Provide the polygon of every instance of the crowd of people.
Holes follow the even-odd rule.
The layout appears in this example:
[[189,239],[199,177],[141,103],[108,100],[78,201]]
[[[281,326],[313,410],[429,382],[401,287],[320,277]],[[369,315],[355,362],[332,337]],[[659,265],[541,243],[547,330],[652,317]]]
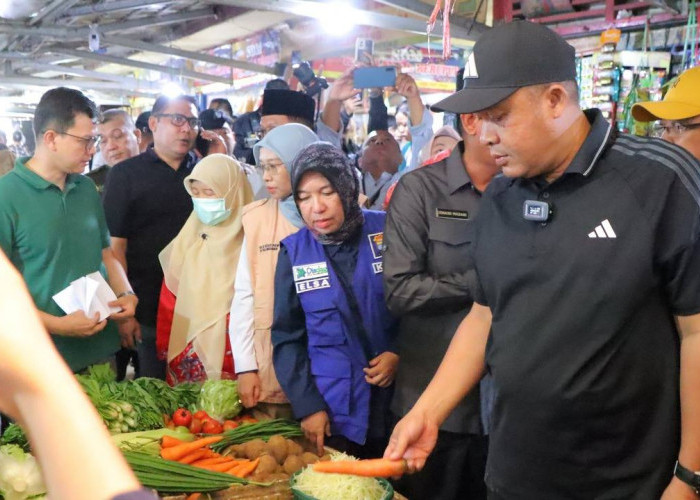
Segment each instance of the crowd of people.
[[[221,378],[238,379],[241,403],[262,418],[295,418],[319,452],[326,445],[362,458],[385,456],[406,461],[410,474],[394,481],[397,490],[411,499],[694,498],[700,484],[700,310],[700,68],[683,72],[661,102],[639,104],[632,110],[637,120],[659,120],[660,140],[617,134],[597,110],[579,109],[573,48],[545,26],[515,21],[484,33],[473,49],[476,75],[431,110],[457,114],[457,131],[448,125],[433,132],[433,114],[424,106],[415,81],[407,73],[397,76],[396,89],[406,100],[390,118],[381,91],[371,91],[369,133],[357,150],[349,150],[342,138],[356,93],[350,70],[333,84],[319,114],[313,99],[279,79],[267,83],[260,108],[235,118],[227,100],[216,99],[203,111],[190,96],[160,97],[149,111],[134,118],[121,108],[99,113],[96,104],[79,91],[61,87],[45,92],[34,113],[35,152],[17,155],[13,168],[0,179],[0,247],[20,274],[38,312],[31,320],[33,332],[42,324],[71,372],[81,372],[94,363],[111,362],[122,379],[130,362],[137,376],[158,377],[172,384]],[[61,310],[53,297],[76,279],[99,270],[116,296],[109,319]],[[0,400],[3,412],[27,422],[24,411]],[[98,149],[102,164],[85,172]]]

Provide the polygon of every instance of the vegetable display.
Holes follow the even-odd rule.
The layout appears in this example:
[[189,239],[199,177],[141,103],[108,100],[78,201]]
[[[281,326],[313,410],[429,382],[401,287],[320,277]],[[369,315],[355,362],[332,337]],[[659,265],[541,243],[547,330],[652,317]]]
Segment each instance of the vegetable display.
[[304,469],[292,478],[292,489],[316,500],[381,500],[393,497],[393,489],[386,480],[346,474],[324,473],[315,471],[314,467],[319,464],[326,464],[335,461],[346,462],[355,460],[354,457],[341,453],[331,454],[331,462],[320,462]]
[[0,449],[0,495],[6,500],[21,500],[44,497],[46,491],[39,466],[36,460],[31,454],[25,453],[23,449],[16,445],[2,445]]
[[234,417],[240,413],[242,409],[238,391],[238,383],[231,380],[206,380],[202,386],[197,406],[214,419],[220,422]]

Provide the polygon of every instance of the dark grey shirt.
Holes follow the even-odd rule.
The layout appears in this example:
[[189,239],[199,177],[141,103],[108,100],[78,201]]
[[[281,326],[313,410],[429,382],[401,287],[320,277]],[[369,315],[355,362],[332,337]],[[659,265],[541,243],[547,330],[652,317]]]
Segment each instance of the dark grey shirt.
[[[384,239],[384,285],[386,301],[390,311],[400,318],[399,347],[400,359],[392,410],[399,415],[405,414],[414,404],[428,384],[438,367],[457,327],[472,305],[471,287],[475,282],[475,275],[469,255],[473,232],[473,219],[478,210],[481,194],[474,188],[462,162],[463,142],[446,159],[406,174],[400,180],[393,194],[388,211]],[[464,433],[480,433],[478,394],[476,389],[454,410],[442,426],[443,430]]]

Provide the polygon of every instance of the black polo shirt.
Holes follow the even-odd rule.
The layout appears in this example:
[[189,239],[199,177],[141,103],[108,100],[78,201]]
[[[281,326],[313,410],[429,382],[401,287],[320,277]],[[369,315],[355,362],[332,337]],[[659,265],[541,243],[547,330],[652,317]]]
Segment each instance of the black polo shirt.
[[[670,480],[679,445],[679,340],[672,316],[700,313],[700,164],[684,150],[660,140],[615,135],[598,111],[588,111],[592,131],[564,174],[549,185],[542,179],[494,179],[485,194],[477,219],[474,258],[479,284],[474,300],[490,307],[494,317],[487,349],[487,364],[495,379],[496,393],[486,478],[488,486],[508,498],[547,499],[578,498],[658,498]],[[541,200],[552,204],[553,216],[545,223],[523,220],[524,200]]]
[[130,282],[139,298],[136,316],[138,322],[155,327],[159,295],[164,274],[157,255],[179,232],[193,209],[191,198],[183,186],[184,178],[190,174],[196,162],[196,156],[191,152],[183,160],[179,168],[175,170],[157,156],[153,149],[149,148],[143,153],[115,165],[110,171],[104,187],[103,200],[107,222],[112,237],[127,238],[127,271]]

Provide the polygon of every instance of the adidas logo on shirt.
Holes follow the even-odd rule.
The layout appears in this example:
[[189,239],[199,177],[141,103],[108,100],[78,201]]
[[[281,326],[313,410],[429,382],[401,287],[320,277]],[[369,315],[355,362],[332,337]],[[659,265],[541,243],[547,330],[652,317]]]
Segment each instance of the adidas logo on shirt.
[[616,234],[613,229],[608,219],[604,219],[599,225],[595,227],[594,231],[590,232],[588,235],[589,238],[616,238]]

